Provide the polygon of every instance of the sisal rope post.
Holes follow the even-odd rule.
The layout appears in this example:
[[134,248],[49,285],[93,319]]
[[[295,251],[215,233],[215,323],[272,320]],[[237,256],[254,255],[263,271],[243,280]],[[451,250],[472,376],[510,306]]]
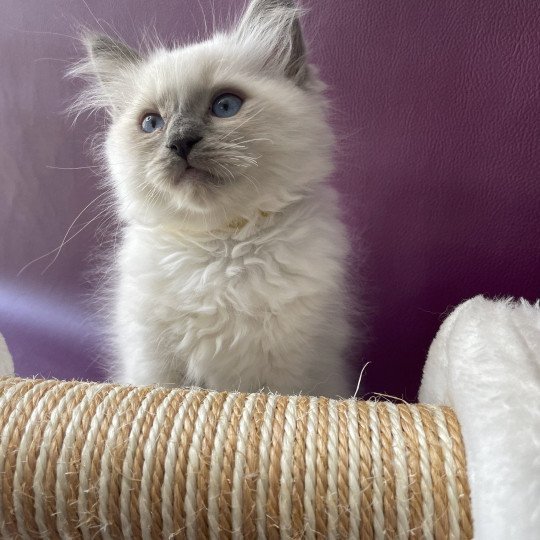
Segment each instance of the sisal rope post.
[[463,443],[455,414],[446,407],[296,396],[231,393],[192,389],[135,388],[122,385],[4,378],[0,380],[0,527],[1,538],[137,539],[182,538],[192,539],[319,538],[349,539],[472,538],[470,500]]

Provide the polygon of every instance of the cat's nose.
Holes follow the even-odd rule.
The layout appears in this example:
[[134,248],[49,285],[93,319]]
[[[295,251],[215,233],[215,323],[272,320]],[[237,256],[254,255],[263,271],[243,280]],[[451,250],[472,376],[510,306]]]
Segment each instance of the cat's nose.
[[198,136],[199,137],[193,137],[179,138],[174,140],[167,144],[167,148],[168,148],[176,154],[184,159],[186,159],[195,144],[202,140],[202,137]]

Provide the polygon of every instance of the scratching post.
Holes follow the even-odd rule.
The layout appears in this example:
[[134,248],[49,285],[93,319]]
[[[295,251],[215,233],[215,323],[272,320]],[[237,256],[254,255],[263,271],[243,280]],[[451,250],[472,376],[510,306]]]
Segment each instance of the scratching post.
[[457,420],[450,408],[308,397],[216,392],[194,389],[137,388],[120,385],[7,378],[0,381],[0,531],[2,538],[191,538],[379,538],[472,538],[469,496],[463,445]]

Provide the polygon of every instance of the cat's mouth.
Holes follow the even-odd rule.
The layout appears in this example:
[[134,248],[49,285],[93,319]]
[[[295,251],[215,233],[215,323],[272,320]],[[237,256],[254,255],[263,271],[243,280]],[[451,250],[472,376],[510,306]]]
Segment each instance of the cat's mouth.
[[204,169],[188,164],[180,174],[175,174],[173,180],[175,185],[180,185],[186,183],[204,183],[215,182],[216,180],[213,175]]
[[176,165],[174,168],[172,176],[172,182],[175,187],[179,187],[185,184],[202,184],[208,186],[208,187],[222,184],[222,180],[219,175],[209,168],[205,166],[204,160],[198,160],[203,162],[201,163],[192,161],[190,162],[185,162],[183,167]]
[[167,177],[163,178],[165,181],[164,190],[175,200],[180,200],[182,205],[197,209],[197,211],[207,211],[223,182],[220,178],[209,171],[197,165],[187,164],[170,171]]

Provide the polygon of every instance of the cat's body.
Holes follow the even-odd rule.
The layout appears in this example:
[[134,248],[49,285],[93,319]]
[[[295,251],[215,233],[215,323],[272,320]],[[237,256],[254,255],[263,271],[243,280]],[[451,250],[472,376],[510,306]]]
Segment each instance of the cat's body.
[[285,213],[258,217],[238,230],[215,231],[212,235],[180,232],[134,225],[128,228],[120,256],[121,275],[116,322],[119,333],[122,363],[117,375],[121,381],[143,384],[150,381],[165,384],[189,383],[211,388],[250,391],[266,388],[284,393],[305,393],[335,395],[347,395],[348,386],[344,378],[342,358],[347,342],[349,328],[343,312],[342,297],[344,282],[343,267],[335,262],[344,258],[346,249],[340,224],[335,215],[334,193],[322,188],[311,200],[294,203]]
[[89,59],[75,71],[98,79],[84,97],[94,106],[106,106],[113,120],[105,143],[105,154],[124,227],[117,256],[117,271],[114,289],[114,342],[118,357],[113,375],[116,380],[135,384],[196,385],[217,389],[252,391],[263,389],[284,393],[311,393],[332,396],[347,396],[351,389],[345,374],[344,354],[350,340],[345,275],[348,241],[339,217],[336,193],[325,181],[330,172],[333,137],[326,119],[326,104],[321,85],[312,67],[307,64],[296,9],[289,0],[254,0],[234,32],[218,35],[206,42],[181,49],[158,49],[145,58],[122,44],[97,35],[87,38]]

